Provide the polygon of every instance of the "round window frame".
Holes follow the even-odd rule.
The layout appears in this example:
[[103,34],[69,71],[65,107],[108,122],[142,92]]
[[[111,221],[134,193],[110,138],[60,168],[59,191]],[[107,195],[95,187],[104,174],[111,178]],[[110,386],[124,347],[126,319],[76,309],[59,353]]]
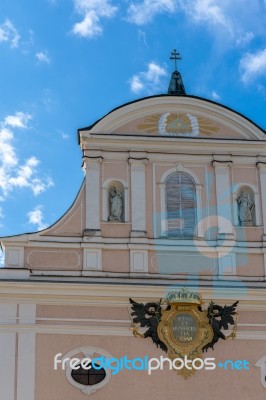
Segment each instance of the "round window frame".
[[[94,393],[109,383],[112,375],[110,369],[104,369],[106,374],[105,378],[100,382],[94,385],[84,385],[77,382],[73,379],[72,374],[73,370],[67,361],[65,370],[66,378],[70,384],[78,389],[83,393],[89,395]],[[85,356],[82,358],[89,358],[93,359],[93,355],[103,356],[108,359],[113,358],[110,353],[100,348],[92,346],[85,346],[83,347],[75,348],[63,356],[62,361],[68,358],[71,359],[75,356],[77,356],[82,353]]]

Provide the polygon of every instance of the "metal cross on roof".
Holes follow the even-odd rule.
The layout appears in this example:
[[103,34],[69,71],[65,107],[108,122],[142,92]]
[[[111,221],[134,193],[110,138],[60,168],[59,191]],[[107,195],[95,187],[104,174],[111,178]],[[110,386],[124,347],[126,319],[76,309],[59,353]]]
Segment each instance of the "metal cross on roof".
[[181,54],[177,52],[175,48],[171,53],[171,55],[170,59],[173,60],[174,60],[175,64],[175,70],[177,70],[177,60],[181,60],[182,59],[180,55]]

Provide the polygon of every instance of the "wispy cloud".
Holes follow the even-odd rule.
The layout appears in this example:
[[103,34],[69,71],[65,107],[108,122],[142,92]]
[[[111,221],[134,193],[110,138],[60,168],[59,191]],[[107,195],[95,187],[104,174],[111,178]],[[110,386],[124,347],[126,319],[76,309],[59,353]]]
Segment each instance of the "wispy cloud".
[[10,20],[6,18],[4,22],[0,25],[0,42],[5,42],[9,43],[12,48],[14,48],[18,47],[20,38],[20,35],[19,35],[17,30],[13,24]]
[[189,23],[200,25],[204,28],[210,29],[216,37],[221,39],[220,42],[230,46],[235,43],[238,47],[246,46],[257,36],[265,36],[265,31],[261,28],[265,22],[265,10],[262,4],[261,0],[253,0],[252,7],[247,8],[246,0],[234,0],[234,3],[230,0],[182,0],[134,0],[129,3],[127,10],[127,20],[140,26],[151,22],[157,15],[166,14],[176,17],[177,15],[184,20],[184,16]]
[[162,78],[167,75],[166,69],[154,62],[150,62],[146,71],[141,72],[132,76],[129,81],[131,90],[135,93],[139,94],[140,92],[145,91],[149,93],[151,92],[154,93],[162,88]]
[[220,100],[221,98],[219,94],[215,91],[213,90],[211,93],[211,95],[212,99],[216,101],[216,100]]
[[32,119],[32,115],[31,115],[28,113],[21,112],[17,112],[13,115],[8,115],[4,120],[4,126],[8,126],[14,128],[28,128],[28,122]]
[[28,221],[30,224],[36,225],[37,229],[37,230],[41,230],[45,229],[48,225],[44,222],[44,218],[42,210],[43,207],[41,205],[37,205],[32,211],[30,211],[27,213]]
[[177,4],[176,0],[145,0],[141,3],[131,3],[128,9],[128,20],[138,25],[142,25],[152,21],[155,16],[159,14],[167,12],[172,13],[176,11]]
[[240,61],[240,66],[241,78],[244,83],[246,83],[259,77],[259,76],[266,75],[266,49],[265,49],[252,53],[246,53],[242,58]]
[[60,129],[58,129],[58,132],[63,140],[68,140],[69,138],[69,134],[66,133]]
[[53,111],[56,108],[58,104],[58,102],[54,93],[51,89],[47,88],[43,90],[43,95],[41,100],[43,104],[46,111],[49,112]]
[[215,0],[189,0],[191,1],[183,0],[144,0],[141,2],[137,2],[131,3],[128,9],[128,20],[138,25],[142,25],[152,21],[157,14],[168,13],[172,14],[182,10],[190,19],[196,22],[207,22],[215,25],[220,24],[224,26],[229,30],[231,30],[230,23],[221,6],[219,1]]
[[196,22],[204,22],[209,23],[215,26],[220,25],[224,26],[229,32],[232,32],[231,22],[222,6],[220,1],[214,0],[192,0],[188,2],[184,0],[178,0],[177,2],[179,6],[190,18]]
[[5,200],[9,193],[17,188],[29,188],[36,196],[46,190],[54,184],[50,177],[42,177],[39,172],[38,167],[40,161],[34,156],[32,156],[23,162],[19,160],[14,143],[14,134],[13,130],[20,128],[26,129],[28,122],[32,117],[29,113],[17,112],[13,115],[8,115],[0,124],[0,197],[2,201]]
[[40,63],[43,63],[50,64],[51,61],[48,55],[47,51],[43,52],[37,52],[35,55],[37,59]]
[[138,37],[139,41],[143,42],[143,43],[147,48],[148,46],[146,37],[146,33],[140,29],[138,31]]
[[77,13],[83,17],[82,21],[75,24],[72,29],[72,33],[78,36],[86,38],[91,38],[102,34],[103,30],[100,22],[102,18],[110,18],[114,16],[117,11],[117,7],[112,5],[109,0],[74,0],[75,9]]
[[245,32],[243,35],[238,37],[236,41],[236,45],[240,47],[242,47],[246,46],[255,38],[255,34],[253,32],[249,31],[250,32]]

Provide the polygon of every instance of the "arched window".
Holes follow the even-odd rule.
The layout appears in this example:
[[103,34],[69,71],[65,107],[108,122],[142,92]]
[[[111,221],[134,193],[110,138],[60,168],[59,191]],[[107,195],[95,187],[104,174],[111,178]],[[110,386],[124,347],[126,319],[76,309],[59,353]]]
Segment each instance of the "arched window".
[[166,179],[166,204],[167,226],[167,236],[171,236],[179,238],[193,237],[196,223],[196,193],[194,181],[190,175],[184,172],[174,172]]

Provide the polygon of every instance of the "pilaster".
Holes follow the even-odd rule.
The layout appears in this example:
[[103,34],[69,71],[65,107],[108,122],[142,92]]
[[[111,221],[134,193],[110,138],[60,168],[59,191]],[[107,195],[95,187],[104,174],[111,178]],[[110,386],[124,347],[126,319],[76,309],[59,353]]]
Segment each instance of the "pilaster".
[[84,162],[86,173],[86,221],[85,234],[92,234],[95,236],[100,236],[100,179],[101,169],[102,157],[98,157],[92,158],[85,157]]
[[146,167],[147,159],[141,159],[129,158],[129,162],[131,171],[131,208],[132,224],[132,228],[131,237],[142,237],[146,236],[146,185],[145,180]]
[[233,162],[229,161],[213,161],[213,165],[215,170],[216,194],[217,213],[218,221],[218,239],[233,239],[234,236],[233,231],[232,218],[231,195],[230,172],[230,168]]

